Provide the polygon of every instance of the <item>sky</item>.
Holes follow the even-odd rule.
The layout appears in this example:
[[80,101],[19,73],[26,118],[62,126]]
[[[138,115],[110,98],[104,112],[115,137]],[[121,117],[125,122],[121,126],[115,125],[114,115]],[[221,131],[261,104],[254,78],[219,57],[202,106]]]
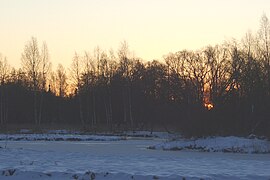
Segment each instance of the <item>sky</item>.
[[0,0],[0,53],[7,57],[8,61],[12,66],[17,68],[21,66],[21,55],[25,45],[32,37],[36,37],[40,45],[45,40],[48,46],[51,61],[56,67],[59,62],[67,67],[70,66],[72,58],[75,52],[81,54],[85,51],[92,53],[94,48],[98,46],[104,50],[114,49],[116,52],[120,45],[120,42],[127,41],[130,49],[135,55],[146,61],[155,59],[162,60],[163,55],[185,49],[195,50],[208,45],[215,45],[232,38],[240,39],[248,30],[255,31],[259,28],[261,16],[265,13],[269,18],[270,14],[270,0]]

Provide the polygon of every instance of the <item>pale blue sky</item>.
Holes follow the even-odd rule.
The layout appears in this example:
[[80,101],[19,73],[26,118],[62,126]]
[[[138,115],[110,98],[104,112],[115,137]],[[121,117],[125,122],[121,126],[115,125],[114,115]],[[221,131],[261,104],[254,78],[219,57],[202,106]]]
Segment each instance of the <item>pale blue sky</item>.
[[138,56],[146,60],[158,59],[162,59],[162,56],[168,53],[184,49],[197,49],[210,44],[214,45],[232,37],[239,39],[249,30],[258,30],[261,16],[264,12],[269,18],[270,12],[270,0],[0,0],[0,52],[5,55],[12,66],[19,67],[21,54],[25,44],[32,36],[36,37],[41,44],[44,39],[47,43],[50,52],[51,60],[56,67],[59,62],[69,67],[74,52],[83,53],[84,50],[91,51],[98,45],[103,49],[108,49],[112,48],[116,50],[119,46],[119,42],[125,40],[129,43],[131,49]]

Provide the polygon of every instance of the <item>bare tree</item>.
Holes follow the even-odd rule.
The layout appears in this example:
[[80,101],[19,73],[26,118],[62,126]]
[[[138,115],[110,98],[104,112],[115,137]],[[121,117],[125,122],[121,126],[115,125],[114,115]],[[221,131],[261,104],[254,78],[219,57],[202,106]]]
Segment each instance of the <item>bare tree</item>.
[[51,64],[49,54],[48,48],[46,42],[43,42],[41,49],[41,54],[40,59],[41,57],[41,80],[42,84],[41,88],[44,92],[46,89],[47,78],[49,71],[50,73],[51,68]]
[[79,103],[79,108],[80,120],[82,124],[86,123],[84,121],[82,107],[82,99],[81,88],[82,84],[81,79],[82,73],[81,60],[78,54],[75,51],[75,54],[72,60],[72,62],[70,70],[70,74],[72,83],[77,92],[78,100],[79,100],[78,105]]
[[111,79],[115,74],[117,69],[117,65],[118,65],[116,61],[116,57],[114,53],[113,49],[110,49],[109,54],[109,59],[108,63],[109,69],[109,77],[110,81]]
[[57,95],[58,91],[57,93],[57,77],[56,72],[52,71],[53,72],[50,72],[49,80],[48,78],[49,84],[50,86],[49,91],[55,95]]
[[10,66],[8,65],[6,57],[3,57],[0,53],[0,120],[1,118],[0,123],[2,124],[7,121],[7,97],[6,92],[7,94],[5,87],[5,83],[7,82],[9,74],[10,74]]
[[38,89],[38,77],[40,73],[41,60],[40,51],[39,53],[38,43],[36,38],[32,37],[30,41],[25,45],[24,51],[22,54],[21,61],[22,59],[22,66],[24,70],[27,74],[30,82],[30,88],[35,91],[39,90]]
[[21,57],[22,65],[24,70],[27,74],[28,78],[30,82],[30,89],[33,91],[34,95],[34,120],[37,125],[38,123],[38,105],[37,100],[38,82],[38,78],[40,74],[40,70],[41,62],[42,62],[39,50],[38,45],[37,39],[34,37],[32,37],[30,41],[29,40],[25,46],[25,47]]
[[219,46],[211,47],[213,46],[209,46],[204,50],[204,54],[209,67],[209,69],[207,85],[209,89],[210,94],[209,101],[210,101],[216,105],[221,103],[221,97],[225,95],[226,89],[229,85],[230,81],[230,69],[231,65],[229,53],[227,49],[223,47]]
[[58,66],[56,72],[57,88],[57,93],[60,97],[64,97],[66,96],[68,84],[67,83],[67,77],[65,69],[62,64],[58,64]]
[[8,79],[8,78],[10,71],[10,67],[7,61],[7,58],[2,56],[0,53],[0,82],[2,86]]
[[125,41],[121,43],[119,48],[118,51],[118,56],[120,63],[119,70],[125,80],[126,78],[126,82],[124,83],[123,94],[123,100],[124,118],[124,122],[127,122],[127,119],[129,119],[131,127],[132,129],[133,127],[134,121],[133,123],[132,108],[132,80],[131,82],[132,70],[133,64],[131,59],[129,57],[130,53],[128,45],[129,44]]
[[104,103],[107,126],[109,127],[109,126],[112,121],[112,113],[111,96],[111,87],[110,89],[111,73],[112,73],[110,69],[110,61],[108,56],[106,52],[102,52],[101,54],[100,65],[101,65],[100,72],[101,79],[99,80],[103,91],[103,103]]
[[[185,57],[187,52],[185,51],[181,51],[174,53],[170,53],[164,57],[165,62],[167,67],[167,79],[168,85],[167,98],[170,99],[179,100],[184,98],[180,97],[183,96],[184,90],[184,89],[188,87],[187,85],[189,80],[187,77],[186,68],[186,61]],[[184,95],[187,101],[185,102],[188,104],[189,97],[188,95]],[[183,84],[184,82],[184,86],[183,88]]]
[[95,71],[96,77],[99,77],[100,71],[100,67],[101,69],[100,65],[101,51],[98,45],[94,50],[94,57],[93,58],[96,64],[96,73]]
[[190,80],[195,88],[196,88],[196,103],[202,105],[203,105],[204,101],[204,96],[207,80],[207,75],[209,71],[208,63],[207,62],[199,51],[195,52],[190,52],[185,55],[186,71]]
[[119,67],[123,77],[127,77],[128,78],[131,72],[131,66],[132,68],[131,64],[132,64],[130,57],[129,59],[130,53],[128,43],[125,41],[123,41],[123,43],[122,41],[118,50],[118,57],[120,62],[118,63],[120,63],[120,67]]
[[67,85],[68,87],[67,81],[67,77],[65,69],[62,65],[63,64],[58,64],[56,71],[56,78],[55,76],[56,84],[56,91],[58,96],[60,97],[58,103],[58,120],[61,121],[62,121],[63,105],[63,101],[60,99],[65,97],[67,92]]
[[95,67],[91,56],[90,53],[85,51],[84,53],[83,60],[83,66],[84,68],[82,74],[83,72],[83,84],[85,91],[84,91],[86,95],[86,120],[90,121],[90,107],[93,107],[92,112],[93,112],[93,116],[91,118],[91,123],[92,127],[94,126],[94,122],[96,122],[95,110],[93,106],[90,105],[90,88],[91,84],[93,81],[93,77],[95,73]]
[[72,84],[76,90],[77,89],[81,86],[81,75],[82,71],[81,62],[80,56],[75,52],[74,57],[73,55],[72,63],[70,69],[70,75]]
[[237,98],[241,96],[241,88],[240,84],[241,80],[241,72],[243,68],[244,64],[244,60],[242,56],[241,52],[238,48],[236,44],[232,44],[229,48],[229,52],[231,60],[231,70],[230,77],[229,86],[227,90],[228,92],[233,94],[236,95]]
[[40,54],[41,62],[41,91],[40,104],[39,117],[39,121],[38,123],[40,124],[42,120],[43,108],[43,101],[44,91],[46,91],[46,89],[47,77],[51,67],[51,64],[49,59],[49,55],[48,48],[46,42],[43,42],[41,49],[41,56]]
[[259,38],[259,46],[260,58],[263,62],[263,66],[265,71],[265,80],[267,84],[267,93],[269,96],[270,92],[270,51],[269,47],[270,43],[270,23],[268,18],[264,13],[261,19],[261,26],[258,33]]

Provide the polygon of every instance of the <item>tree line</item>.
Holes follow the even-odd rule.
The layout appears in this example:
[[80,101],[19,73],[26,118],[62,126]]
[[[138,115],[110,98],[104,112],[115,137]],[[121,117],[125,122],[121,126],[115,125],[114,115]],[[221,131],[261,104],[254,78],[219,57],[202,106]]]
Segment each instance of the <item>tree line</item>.
[[205,47],[195,51],[185,50],[165,55],[163,61],[154,60],[146,62],[139,58],[134,56],[130,52],[127,42],[122,42],[117,51],[104,51],[98,47],[91,53],[86,51],[82,54],[74,53],[71,65],[68,70],[60,64],[52,71],[48,47],[45,41],[40,47],[37,40],[34,36],[26,43],[21,56],[22,68],[16,69],[9,66],[6,57],[0,56],[0,121],[2,125],[12,123],[20,124],[27,123],[32,123],[38,126],[50,123],[71,124],[77,124],[94,130],[100,126],[109,130],[144,129],[152,129],[156,127],[178,130],[187,135],[224,135],[233,134],[237,135],[256,134],[269,136],[270,120],[270,24],[267,16],[263,15],[261,19],[261,25],[257,33],[248,32],[241,41],[231,40],[219,45]]

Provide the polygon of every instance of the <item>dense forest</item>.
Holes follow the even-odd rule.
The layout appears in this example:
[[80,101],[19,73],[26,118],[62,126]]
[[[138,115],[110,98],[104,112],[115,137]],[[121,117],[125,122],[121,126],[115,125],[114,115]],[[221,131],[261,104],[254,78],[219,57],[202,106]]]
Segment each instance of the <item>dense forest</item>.
[[101,127],[111,131],[118,130],[151,129],[158,127],[177,130],[187,135],[241,135],[254,134],[270,136],[270,24],[268,19],[264,14],[261,19],[261,25],[256,33],[248,32],[240,41],[236,40],[227,41],[220,45],[208,46],[196,51],[185,50],[165,55],[162,61],[155,60],[147,62],[131,55],[127,42],[121,42],[117,51],[106,51],[96,47],[92,53],[86,51],[83,55],[75,53],[70,67],[66,69],[60,63],[54,71],[50,61],[49,50],[45,42],[40,46],[37,39],[33,37],[26,43],[21,56],[21,68],[17,69],[10,67],[5,56],[0,55],[0,127],[9,124],[32,124],[39,127],[45,124],[62,124],[77,125],[94,130]]

